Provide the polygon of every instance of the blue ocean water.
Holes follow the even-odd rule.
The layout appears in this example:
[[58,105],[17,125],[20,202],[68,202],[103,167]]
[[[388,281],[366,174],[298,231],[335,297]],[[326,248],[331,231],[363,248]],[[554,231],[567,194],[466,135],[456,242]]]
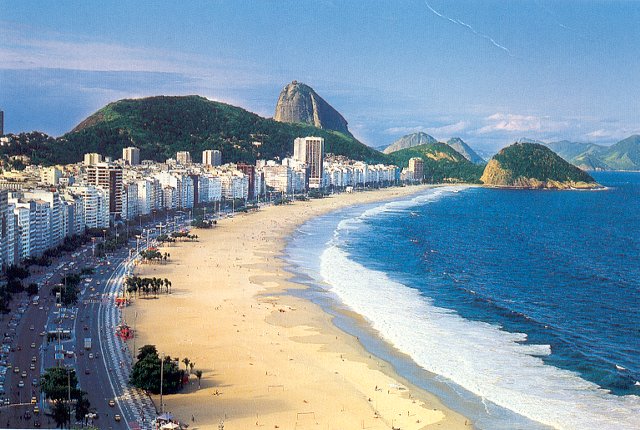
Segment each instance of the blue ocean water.
[[288,248],[291,263],[346,306],[364,316],[384,340],[411,357],[417,365],[476,395],[481,402],[496,405],[539,423],[558,428],[638,428],[640,421],[640,212],[640,173],[597,173],[594,177],[609,189],[601,191],[535,191],[448,187],[433,189],[411,199],[345,210],[306,223]]

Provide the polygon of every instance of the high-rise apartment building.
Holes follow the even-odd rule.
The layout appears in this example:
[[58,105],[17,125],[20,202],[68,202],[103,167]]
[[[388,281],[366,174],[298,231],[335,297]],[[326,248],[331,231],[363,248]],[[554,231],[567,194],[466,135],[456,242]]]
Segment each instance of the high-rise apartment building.
[[408,169],[413,175],[413,179],[416,181],[422,181],[424,177],[424,162],[422,158],[414,157],[409,160]]
[[3,135],[4,135],[4,113],[1,109],[0,111],[0,136]]
[[121,214],[123,206],[123,170],[121,166],[105,163],[99,163],[95,165],[91,165],[86,168],[86,182],[87,184],[101,187],[109,193],[109,211],[112,216]]
[[323,168],[324,150],[324,138],[310,136],[308,137],[300,138],[296,138],[294,142],[294,153],[293,158],[307,165],[308,168],[309,188],[321,188],[323,184],[322,181]]
[[192,163],[191,154],[187,151],[178,151],[176,155],[176,160],[178,164],[184,165],[188,165]]
[[131,166],[140,164],[140,151],[138,148],[134,147],[128,147],[123,149],[123,153],[122,158],[125,162],[127,165],[131,165]]
[[95,153],[88,153],[84,154],[84,165],[87,166],[96,165],[94,164],[102,163],[103,159],[101,154]]
[[255,197],[255,166],[243,163],[237,163],[237,169],[241,172],[247,177],[248,181],[248,185],[247,198],[252,201]]
[[217,150],[205,150],[202,154],[202,164],[206,166],[221,166],[221,151]]

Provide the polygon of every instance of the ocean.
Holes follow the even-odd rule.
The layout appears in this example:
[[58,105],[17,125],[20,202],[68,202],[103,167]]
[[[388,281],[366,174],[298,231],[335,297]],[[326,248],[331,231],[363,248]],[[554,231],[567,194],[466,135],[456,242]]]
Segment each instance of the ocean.
[[[640,427],[640,208],[640,173],[602,172],[593,176],[608,189],[597,191],[500,190],[477,187],[449,186],[434,188],[405,200],[349,208],[312,220],[300,227],[287,246],[286,258],[293,273],[311,288],[301,293],[334,314],[336,324],[355,335],[373,353],[390,362],[405,379],[438,395],[444,403],[472,419],[477,428],[627,429]],[[339,311],[347,308],[363,316],[373,330],[364,330]]]

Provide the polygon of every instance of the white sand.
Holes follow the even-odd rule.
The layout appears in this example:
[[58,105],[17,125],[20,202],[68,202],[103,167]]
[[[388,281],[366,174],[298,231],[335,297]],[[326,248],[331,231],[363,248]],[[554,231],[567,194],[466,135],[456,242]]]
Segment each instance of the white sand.
[[335,196],[325,199],[264,208],[258,212],[222,220],[214,229],[193,231],[199,236],[198,242],[180,242],[162,250],[171,253],[170,263],[138,266],[137,275],[166,277],[173,282],[173,293],[156,299],[137,299],[126,311],[127,322],[136,324],[137,333],[136,346],[155,344],[160,352],[182,359],[186,356],[204,373],[199,390],[196,377],[181,393],[164,397],[166,409],[193,428],[216,429],[222,420],[226,429],[272,428],[290,429],[377,429],[468,428],[465,418],[446,408],[432,395],[412,386],[393,372],[388,364],[369,354],[356,339],[334,327],[329,316],[313,303],[281,293],[283,289],[304,287],[292,283],[279,258],[285,244],[284,240],[299,224],[313,217],[344,206],[398,197],[419,191],[418,186]]

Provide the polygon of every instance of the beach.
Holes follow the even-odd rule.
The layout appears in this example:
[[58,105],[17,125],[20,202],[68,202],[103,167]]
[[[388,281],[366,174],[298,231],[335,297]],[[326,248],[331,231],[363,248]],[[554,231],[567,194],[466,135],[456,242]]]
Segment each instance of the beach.
[[[136,298],[125,310],[126,322],[136,329],[135,348],[154,343],[160,353],[178,358],[183,369],[182,359],[187,356],[203,374],[200,385],[195,375],[181,393],[164,396],[165,409],[192,428],[219,429],[222,422],[225,429],[269,428],[376,429],[472,428],[466,418],[442,405],[436,397],[413,386],[395,373],[389,364],[372,355],[363,348],[357,338],[338,329],[332,324],[331,316],[310,301],[287,294],[287,290],[306,287],[293,282],[281,257],[287,238],[306,220],[346,206],[400,198],[425,189],[420,186],[335,195],[324,199],[295,202],[289,205],[267,206],[255,212],[222,219],[213,229],[193,229],[199,240],[177,242],[160,250],[171,254],[167,264],[142,264],[137,266],[135,275],[168,278],[172,284],[172,293],[155,299]],[[133,350],[135,341],[129,340],[129,349]],[[159,396],[153,399],[159,410]]]

